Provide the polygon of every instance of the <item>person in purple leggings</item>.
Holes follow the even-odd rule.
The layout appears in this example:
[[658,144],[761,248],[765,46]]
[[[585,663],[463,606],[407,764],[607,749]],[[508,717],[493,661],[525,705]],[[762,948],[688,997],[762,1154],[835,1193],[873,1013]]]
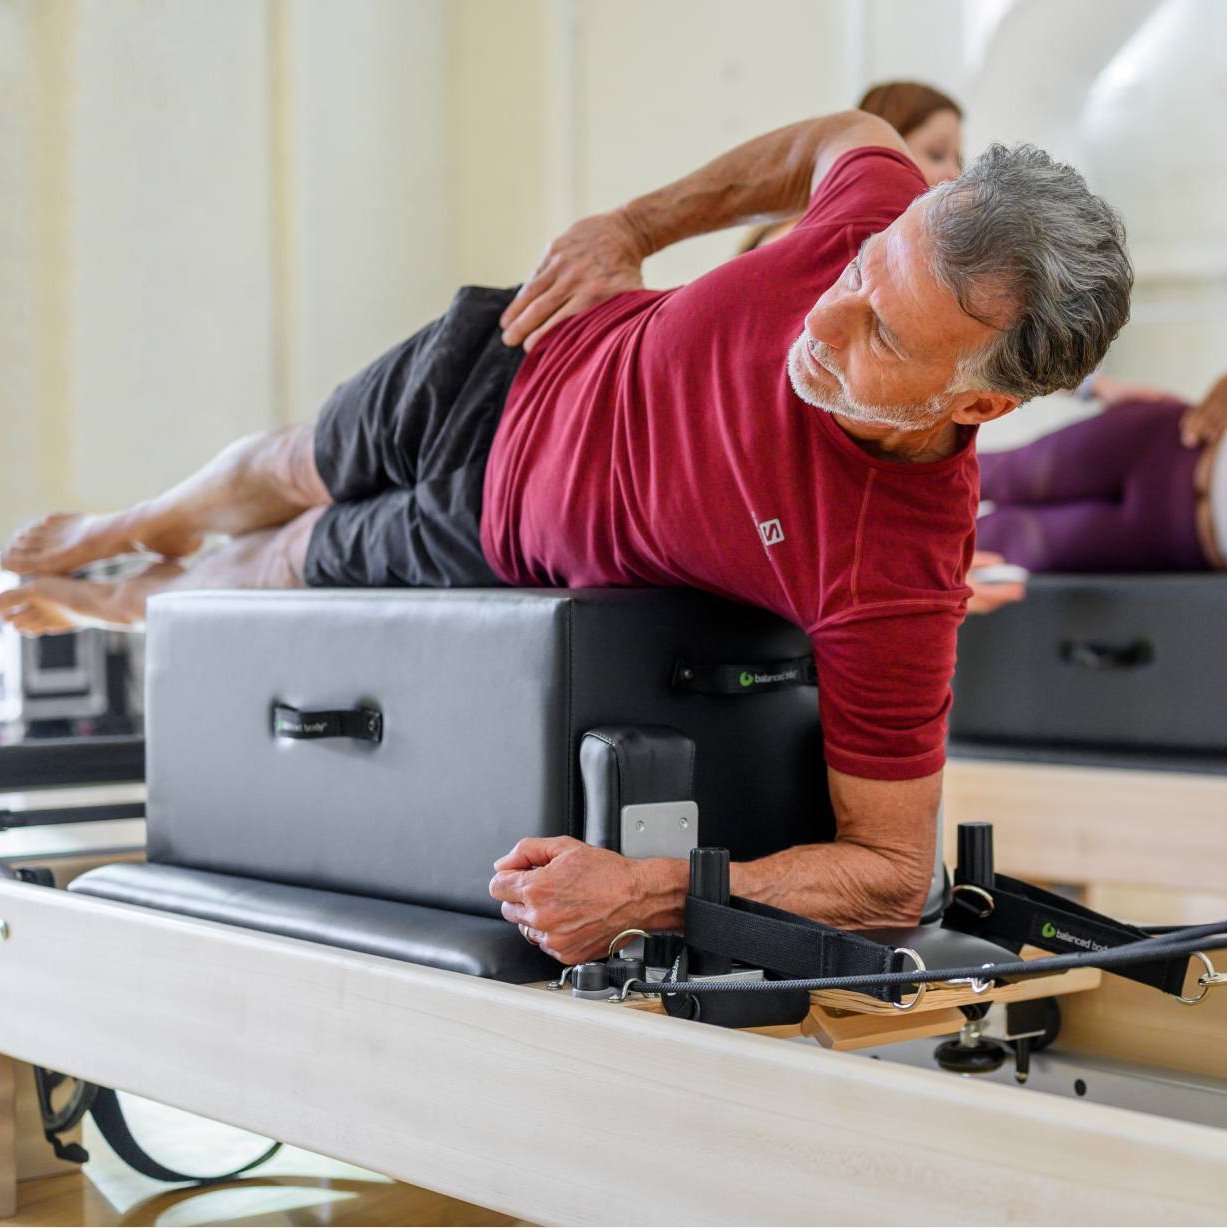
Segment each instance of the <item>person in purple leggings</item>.
[[1137,572],[1227,569],[1227,446],[1220,446],[1227,427],[1227,376],[1223,376],[1200,403],[1190,405],[1173,396],[1126,387],[1102,413],[1008,451],[980,454],[981,498],[991,508],[977,520],[977,547],[998,553],[1011,563],[1039,572]]

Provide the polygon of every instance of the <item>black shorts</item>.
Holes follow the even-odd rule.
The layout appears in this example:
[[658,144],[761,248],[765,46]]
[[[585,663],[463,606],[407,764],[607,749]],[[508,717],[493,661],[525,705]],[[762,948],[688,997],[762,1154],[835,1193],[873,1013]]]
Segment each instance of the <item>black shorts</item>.
[[315,430],[315,462],[333,501],[314,526],[305,561],[304,580],[312,587],[481,586],[500,584],[483,556],[479,538],[484,476],[489,453],[510,385],[523,357],[523,349],[503,346],[497,321],[516,291],[465,286],[457,294],[445,314],[335,389],[319,415]]

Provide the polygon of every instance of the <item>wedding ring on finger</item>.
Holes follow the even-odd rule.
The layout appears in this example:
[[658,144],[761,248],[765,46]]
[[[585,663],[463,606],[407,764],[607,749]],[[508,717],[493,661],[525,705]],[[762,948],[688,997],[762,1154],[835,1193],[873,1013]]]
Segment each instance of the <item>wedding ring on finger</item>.
[[517,926],[523,938],[532,945],[539,945],[539,938],[533,936],[533,933],[525,923],[521,923]]

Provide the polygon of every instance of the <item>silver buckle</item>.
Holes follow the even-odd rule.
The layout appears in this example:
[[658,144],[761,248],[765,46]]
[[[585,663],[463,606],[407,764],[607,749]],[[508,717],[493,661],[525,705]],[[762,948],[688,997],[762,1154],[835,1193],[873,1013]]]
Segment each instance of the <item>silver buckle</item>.
[[[914,996],[911,1000],[905,1003],[890,1003],[894,1008],[900,1011],[911,1011],[924,999],[928,987],[927,983],[920,983]],[[914,970],[918,972],[928,971],[926,965],[919,953],[912,949],[900,947],[895,949],[895,954],[909,956],[914,962],[915,966]]]
[[1195,1005],[1200,1003],[1206,996],[1212,986],[1223,984],[1227,984],[1227,973],[1218,972],[1209,958],[1204,952],[1198,951],[1192,953],[1192,957],[1200,959],[1206,970],[1198,979],[1199,993],[1194,997],[1188,997],[1181,994],[1176,996],[1178,1001],[1187,1005]]

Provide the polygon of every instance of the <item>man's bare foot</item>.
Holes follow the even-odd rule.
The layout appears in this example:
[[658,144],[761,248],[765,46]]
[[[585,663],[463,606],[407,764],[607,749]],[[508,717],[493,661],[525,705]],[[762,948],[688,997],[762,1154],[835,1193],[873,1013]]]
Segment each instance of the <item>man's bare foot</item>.
[[200,534],[179,530],[146,526],[143,531],[130,514],[92,515],[57,513],[49,516],[19,531],[0,557],[0,568],[20,575],[43,574],[68,574],[92,562],[145,550],[171,559],[193,554],[203,542]]
[[144,626],[147,598],[167,587],[184,572],[178,564],[167,562],[153,565],[133,578],[116,581],[89,581],[54,575],[37,575],[18,587],[0,592],[0,618],[24,634],[35,636],[61,633],[88,627],[133,630]]

